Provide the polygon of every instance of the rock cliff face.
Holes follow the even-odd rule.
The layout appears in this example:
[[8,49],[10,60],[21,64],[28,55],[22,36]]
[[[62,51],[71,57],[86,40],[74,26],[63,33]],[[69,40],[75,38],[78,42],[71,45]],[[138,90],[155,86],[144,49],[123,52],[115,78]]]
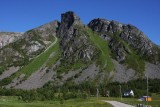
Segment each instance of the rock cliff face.
[[[110,44],[109,44],[112,51],[113,52],[117,54],[117,60],[120,62],[126,59],[126,52],[129,53],[130,51],[127,47],[126,45],[122,44],[121,40],[122,41],[126,42],[127,45],[133,47],[137,52],[143,56],[151,57],[156,56],[158,56],[158,51],[153,47],[157,47],[155,44],[150,41],[144,33],[134,26],[129,24],[128,25],[120,23],[115,21],[111,21],[103,19],[99,19],[99,18],[91,21],[88,25],[93,31],[99,32],[101,37],[108,39],[110,42]],[[154,62],[158,59],[155,58],[153,62]]]
[[10,43],[14,42],[21,38],[21,36],[24,34],[22,33],[7,32],[0,32],[0,48],[1,48],[9,44]]
[[80,59],[85,60],[85,61],[93,59],[93,58],[95,51],[95,47],[88,41],[88,37],[87,36],[82,30],[83,29],[85,29],[85,25],[84,25],[80,22],[80,18],[72,12],[68,12],[63,14],[62,14],[61,18],[62,17],[60,26],[58,32],[58,37],[62,39],[60,43],[62,50],[62,55],[67,59],[71,58],[70,59],[71,63],[72,62],[76,61]]
[[38,55],[34,53],[38,53],[36,52],[40,53],[47,48],[47,46],[53,42],[54,37],[56,34],[57,28],[58,30],[59,23],[58,21],[54,21],[52,22],[51,22],[47,24],[43,25],[39,27],[26,32],[25,34],[24,32],[24,39],[27,41],[29,41],[28,46],[24,46],[25,48],[26,51],[27,49],[27,55],[32,56],[32,54],[34,58],[34,54],[36,55]]

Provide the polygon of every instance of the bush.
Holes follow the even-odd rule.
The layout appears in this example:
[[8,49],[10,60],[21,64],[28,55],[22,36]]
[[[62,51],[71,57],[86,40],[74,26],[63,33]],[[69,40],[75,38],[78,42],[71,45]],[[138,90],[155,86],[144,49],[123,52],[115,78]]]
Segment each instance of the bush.
[[5,70],[6,69],[2,66],[0,66],[0,76]]

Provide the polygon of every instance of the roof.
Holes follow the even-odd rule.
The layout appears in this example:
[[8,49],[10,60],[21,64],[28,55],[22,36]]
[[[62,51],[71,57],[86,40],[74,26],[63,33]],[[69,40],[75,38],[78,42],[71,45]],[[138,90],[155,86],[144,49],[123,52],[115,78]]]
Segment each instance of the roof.
[[134,90],[126,90],[125,93],[129,93]]

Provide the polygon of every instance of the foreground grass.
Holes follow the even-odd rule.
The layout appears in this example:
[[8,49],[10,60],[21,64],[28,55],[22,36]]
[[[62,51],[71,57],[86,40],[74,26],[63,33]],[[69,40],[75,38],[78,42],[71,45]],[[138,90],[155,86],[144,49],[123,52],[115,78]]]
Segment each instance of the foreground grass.
[[[104,100],[118,101],[124,103],[131,105],[137,106],[135,105],[140,104],[142,104],[147,105],[147,103],[147,102],[143,101],[138,101],[138,99],[136,98],[122,98],[122,101],[120,98],[110,97],[109,98],[105,97],[98,97],[100,98],[93,97],[86,99],[75,99],[55,101],[36,101],[28,103],[17,99],[19,98],[17,97],[10,96],[12,97],[1,96],[0,99],[0,107],[113,107],[113,106],[103,101]],[[160,105],[160,100],[158,96],[158,100],[156,97],[153,97],[153,101],[149,102],[148,103],[149,106],[150,105],[153,107],[159,107]]]
[[95,98],[83,99],[73,99],[69,100],[55,101],[37,101],[30,103],[23,102],[18,100],[17,97],[0,97],[0,107],[114,107],[112,106],[111,105],[99,100]]

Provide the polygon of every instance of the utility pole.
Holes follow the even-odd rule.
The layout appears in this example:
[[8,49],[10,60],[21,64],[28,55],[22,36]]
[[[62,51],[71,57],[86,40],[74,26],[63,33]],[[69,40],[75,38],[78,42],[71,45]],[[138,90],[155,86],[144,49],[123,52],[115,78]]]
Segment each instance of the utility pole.
[[122,96],[121,85],[119,85],[120,89],[120,96],[122,102]]
[[146,75],[147,79],[147,106],[148,104],[148,75]]
[[98,100],[99,92],[98,87],[97,89],[97,94],[96,95]]

